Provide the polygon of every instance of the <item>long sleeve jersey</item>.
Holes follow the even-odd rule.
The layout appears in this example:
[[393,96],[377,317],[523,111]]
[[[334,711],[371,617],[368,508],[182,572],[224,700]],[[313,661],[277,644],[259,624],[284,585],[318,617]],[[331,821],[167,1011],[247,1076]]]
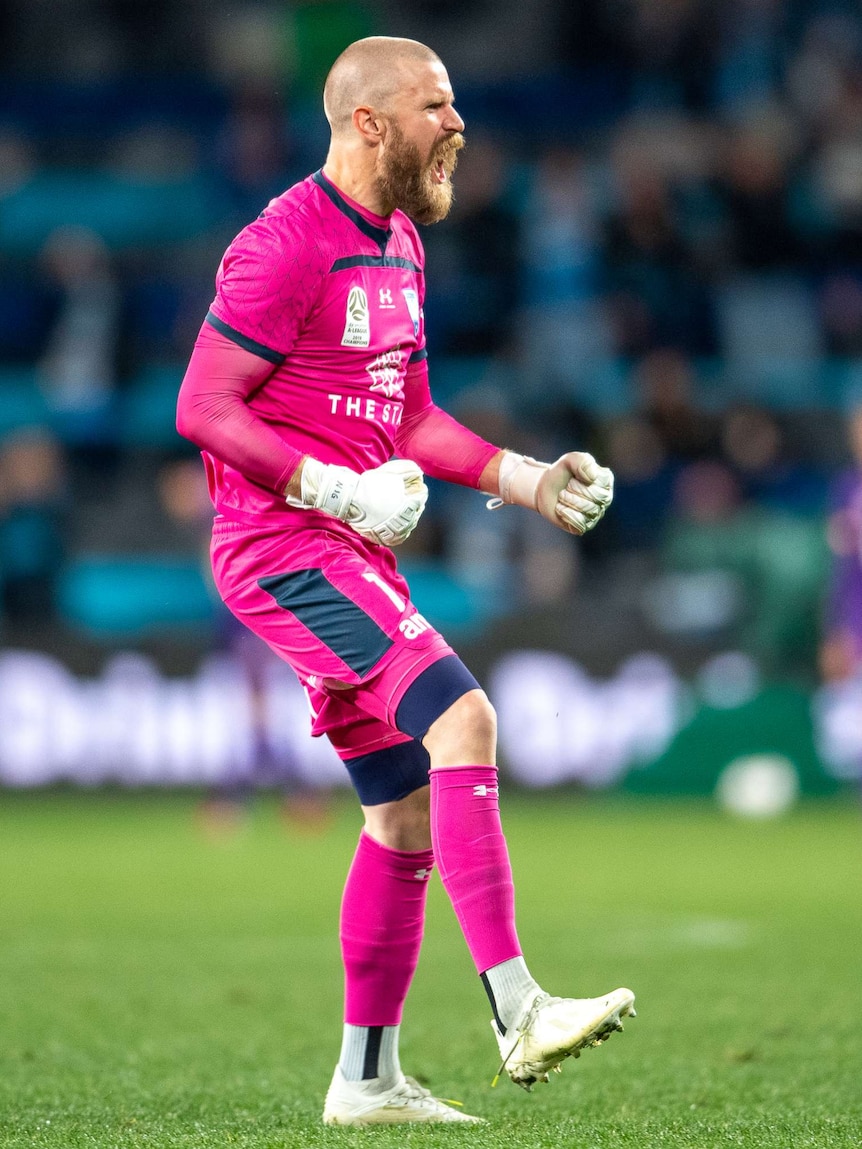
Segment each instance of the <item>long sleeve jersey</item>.
[[178,429],[202,448],[211,497],[220,515],[244,523],[304,521],[311,512],[290,508],[284,503],[284,489],[304,454],[361,471],[381,465],[395,454],[414,459],[428,474],[473,487],[497,448],[472,434],[433,403],[428,386],[424,325],[424,252],[414,225],[400,210],[387,218],[375,216],[346,197],[319,171],[278,196],[228,247],[216,276],[216,294],[197,340],[178,400]]

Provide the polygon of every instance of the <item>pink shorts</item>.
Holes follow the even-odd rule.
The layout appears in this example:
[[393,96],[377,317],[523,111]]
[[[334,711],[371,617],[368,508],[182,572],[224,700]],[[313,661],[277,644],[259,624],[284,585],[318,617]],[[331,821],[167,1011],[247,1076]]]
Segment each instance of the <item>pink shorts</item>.
[[326,734],[341,757],[347,759],[411,740],[396,728],[395,710],[408,688],[430,665],[455,652],[410,603],[408,584],[398,572],[392,551],[346,531],[296,528],[258,529],[218,518],[214,524],[211,554],[216,587],[230,611],[293,668],[307,692],[312,712],[312,735]]

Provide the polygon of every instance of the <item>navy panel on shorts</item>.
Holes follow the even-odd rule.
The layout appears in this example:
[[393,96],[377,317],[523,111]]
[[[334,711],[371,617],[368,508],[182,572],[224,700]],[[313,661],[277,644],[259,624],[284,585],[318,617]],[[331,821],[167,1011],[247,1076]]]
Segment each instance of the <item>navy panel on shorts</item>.
[[305,569],[259,579],[257,584],[273,597],[279,606],[289,611],[355,673],[364,677],[395,643],[380,626],[355,603],[334,586],[320,569]]
[[399,800],[429,783],[430,758],[420,741],[412,740],[343,761],[362,806],[371,806]]
[[399,730],[416,738],[422,738],[433,723],[442,714],[461,696],[471,690],[480,688],[479,684],[457,655],[452,654],[439,659],[420,674],[408,688],[397,707],[396,724]]

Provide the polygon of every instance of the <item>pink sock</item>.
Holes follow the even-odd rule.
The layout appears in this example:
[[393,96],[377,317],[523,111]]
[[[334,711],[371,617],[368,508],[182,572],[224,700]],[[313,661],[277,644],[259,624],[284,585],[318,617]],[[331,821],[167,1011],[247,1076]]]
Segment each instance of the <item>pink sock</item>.
[[346,881],[341,908],[340,936],[345,973],[345,1023],[356,1026],[392,1026],[400,1024],[403,1006],[418,960],[423,933],[427,887],[434,860],[433,851],[406,852],[390,849],[377,842],[363,831]]
[[522,954],[515,927],[513,880],[506,842],[503,834],[499,814],[497,769],[489,765],[431,769],[431,828],[434,851],[442,881],[452,903],[470,952],[479,973]]

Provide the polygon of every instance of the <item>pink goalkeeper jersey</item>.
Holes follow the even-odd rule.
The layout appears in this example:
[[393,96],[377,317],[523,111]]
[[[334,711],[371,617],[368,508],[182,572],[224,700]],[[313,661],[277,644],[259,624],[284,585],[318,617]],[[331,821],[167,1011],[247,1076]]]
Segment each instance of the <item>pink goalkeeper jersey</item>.
[[[402,417],[407,366],[424,359],[424,254],[413,223],[399,210],[388,219],[374,216],[345,198],[319,171],[271,201],[265,211],[236,237],[225,254],[216,278],[217,292],[206,321],[224,336],[273,364],[274,371],[248,400],[248,408],[302,454],[362,471],[385,463],[394,454],[394,437]],[[289,509],[279,495],[245,478],[239,471],[204,451],[210,490],[217,510],[230,519],[260,524],[260,514],[308,524],[309,511]]]

